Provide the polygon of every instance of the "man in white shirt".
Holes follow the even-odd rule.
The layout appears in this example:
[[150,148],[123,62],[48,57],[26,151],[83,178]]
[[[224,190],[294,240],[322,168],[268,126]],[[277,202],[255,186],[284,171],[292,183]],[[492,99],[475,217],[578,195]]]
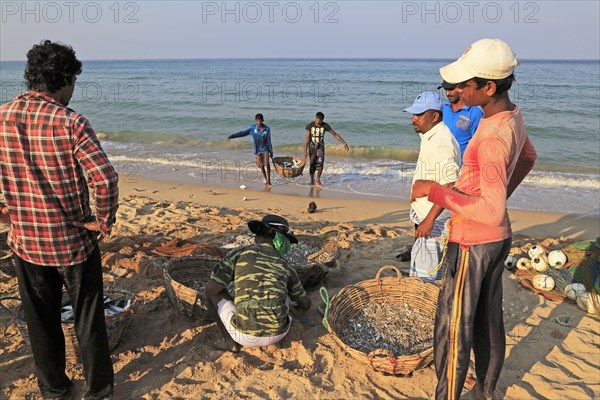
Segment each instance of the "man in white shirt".
[[[449,129],[443,122],[442,109],[443,104],[439,95],[434,92],[424,92],[419,95],[412,106],[403,110],[412,114],[412,125],[421,138],[421,144],[415,172],[413,179],[413,185],[418,181],[428,181],[435,182],[451,188],[458,179],[460,168],[460,149],[458,143]],[[450,216],[448,212],[428,201],[427,196],[414,198],[411,192],[411,204],[410,219],[415,225],[415,232],[416,240],[411,252],[410,275],[414,276],[437,279],[442,279],[442,271],[438,266],[441,260],[442,250],[441,238],[445,230],[445,225]]]

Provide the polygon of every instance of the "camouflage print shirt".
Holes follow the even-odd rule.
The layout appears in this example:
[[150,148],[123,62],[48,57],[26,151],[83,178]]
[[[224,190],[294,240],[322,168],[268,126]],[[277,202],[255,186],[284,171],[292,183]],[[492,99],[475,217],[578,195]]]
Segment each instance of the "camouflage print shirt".
[[306,295],[296,272],[288,266],[271,244],[264,243],[253,245],[232,251],[216,266],[211,275],[212,280],[224,286],[234,281],[236,313],[232,318],[231,322],[240,332],[259,337],[265,337],[274,336],[285,332],[289,325],[289,311],[286,302],[287,295],[296,302]]

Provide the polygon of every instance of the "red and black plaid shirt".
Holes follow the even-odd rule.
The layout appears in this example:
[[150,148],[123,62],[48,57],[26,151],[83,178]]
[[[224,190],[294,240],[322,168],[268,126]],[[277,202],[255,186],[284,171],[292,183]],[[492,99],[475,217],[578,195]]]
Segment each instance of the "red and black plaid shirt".
[[118,178],[87,119],[49,97],[35,92],[29,92],[15,98],[12,102],[0,106],[0,191],[9,210],[11,225],[7,243],[17,256],[30,263],[48,266],[67,266],[81,263],[87,259],[97,244],[97,233],[73,226],[73,221],[88,221],[93,217],[89,202],[89,188],[93,191],[97,218],[102,234],[109,234],[118,205]]

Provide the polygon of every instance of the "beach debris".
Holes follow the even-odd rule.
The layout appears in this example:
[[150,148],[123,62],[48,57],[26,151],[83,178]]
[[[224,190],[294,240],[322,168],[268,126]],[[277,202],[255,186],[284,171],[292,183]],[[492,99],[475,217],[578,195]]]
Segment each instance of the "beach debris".
[[508,256],[505,260],[504,264],[506,269],[510,270],[510,271],[514,270],[516,264],[516,260],[517,261],[515,257],[511,255],[508,255]]
[[377,349],[384,349],[396,356],[403,356],[416,354],[433,347],[434,316],[424,315],[413,309],[406,303],[402,304],[380,303],[370,303],[364,307],[352,318],[348,321],[341,333],[341,338],[346,344],[355,349],[368,354]]
[[548,251],[543,245],[539,244],[535,244],[529,249],[528,254],[531,259],[533,259],[539,256],[540,255],[549,253],[548,252]]
[[568,327],[572,325],[569,323],[571,319],[571,316],[567,315],[556,316],[555,321],[556,323],[562,326]]
[[561,269],[565,267],[567,261],[567,257],[565,253],[563,251],[559,250],[554,250],[548,254],[548,265],[555,269]]
[[309,212],[307,213],[313,213],[317,210],[317,206],[315,202],[314,201],[309,203],[307,211]]
[[242,199],[242,201],[247,201],[247,197],[244,196]]
[[242,186],[241,184],[239,188],[243,190],[247,188],[246,186],[242,184]]
[[539,254],[534,258],[532,258],[531,263],[531,265],[536,271],[541,272],[546,272],[548,269],[548,260],[546,255],[544,254]]
[[571,300],[576,301],[577,297],[581,294],[586,292],[586,288],[585,288],[584,284],[578,283],[573,283],[566,286],[564,292],[567,297]]
[[[103,303],[104,313],[106,317],[118,314],[128,310],[131,305],[131,299],[122,298],[118,300],[112,299],[105,295],[103,298]],[[65,301],[61,307],[61,321],[64,323],[70,323],[74,322],[74,317],[73,308],[69,301]]]
[[554,278],[549,275],[543,274],[537,274],[539,275],[535,275],[532,279],[532,283],[535,288],[541,290],[545,291],[549,291],[553,290],[555,286],[555,282]]
[[530,259],[526,257],[523,257],[518,260],[516,265],[517,269],[525,271],[530,269],[531,265],[531,261]]

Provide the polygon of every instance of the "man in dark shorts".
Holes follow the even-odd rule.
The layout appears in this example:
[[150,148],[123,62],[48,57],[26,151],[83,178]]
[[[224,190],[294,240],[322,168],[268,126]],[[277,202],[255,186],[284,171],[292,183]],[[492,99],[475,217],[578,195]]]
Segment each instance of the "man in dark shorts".
[[321,177],[323,168],[325,153],[325,144],[324,140],[325,132],[329,132],[340,142],[344,145],[344,149],[347,153],[349,151],[349,147],[342,137],[334,131],[328,123],[324,122],[324,114],[321,112],[317,112],[315,120],[306,125],[306,137],[304,143],[304,155],[305,159],[310,157],[310,167],[309,171],[311,179],[311,185],[315,184],[314,174],[317,172],[317,180],[316,182],[318,186],[322,186]]

